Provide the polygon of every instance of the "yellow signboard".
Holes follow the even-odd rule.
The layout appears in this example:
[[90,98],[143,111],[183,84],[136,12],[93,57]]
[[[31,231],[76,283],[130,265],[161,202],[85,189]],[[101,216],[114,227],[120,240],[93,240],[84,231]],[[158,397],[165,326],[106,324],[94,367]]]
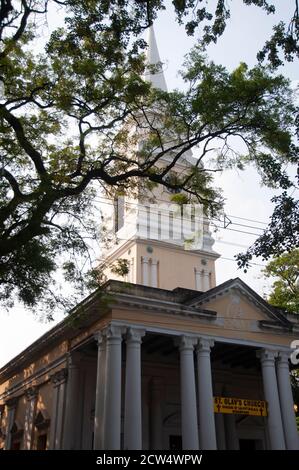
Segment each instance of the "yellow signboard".
[[267,416],[267,401],[249,399],[245,399],[226,397],[214,397],[214,413],[221,413],[238,414],[256,416]]

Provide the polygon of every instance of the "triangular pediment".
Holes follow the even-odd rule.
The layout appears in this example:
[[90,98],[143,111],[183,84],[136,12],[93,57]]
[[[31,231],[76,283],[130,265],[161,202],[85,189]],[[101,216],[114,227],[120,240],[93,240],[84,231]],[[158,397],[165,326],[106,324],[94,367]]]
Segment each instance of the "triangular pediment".
[[285,329],[290,330],[292,325],[283,314],[269,304],[246,284],[241,279],[237,278],[228,281],[194,298],[189,302],[190,306],[199,308],[210,309],[217,312],[217,317],[223,319],[225,326],[237,327],[240,325],[250,324],[250,322],[255,322],[261,327],[268,328]]

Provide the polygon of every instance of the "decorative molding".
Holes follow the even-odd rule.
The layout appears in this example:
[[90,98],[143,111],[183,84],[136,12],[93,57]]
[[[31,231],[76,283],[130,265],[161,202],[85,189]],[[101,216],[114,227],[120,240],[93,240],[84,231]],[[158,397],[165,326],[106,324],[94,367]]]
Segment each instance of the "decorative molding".
[[[63,356],[52,362],[51,364],[44,367],[39,370],[26,379],[19,382],[10,388],[5,390],[5,391],[0,397],[0,399],[4,399],[8,396],[21,391],[23,394],[24,387],[29,386],[34,382],[35,382],[41,377],[45,375],[60,365],[65,363],[65,356]],[[42,383],[45,383],[49,380],[47,380]]]
[[179,347],[179,349],[180,351],[189,350],[193,351],[195,346],[197,342],[197,338],[185,335],[183,335],[179,338],[175,338],[174,342],[175,346]]
[[196,350],[199,354],[202,352],[206,352],[210,353],[211,349],[214,345],[214,339],[200,338],[199,337],[197,345]]
[[9,408],[7,409],[15,408],[17,405],[19,398],[20,397],[13,397],[11,398],[7,400],[6,399],[5,405]]
[[141,329],[129,327],[128,329],[127,327],[126,338],[126,342],[129,343],[141,343],[142,339],[145,335],[146,334],[146,330],[145,329]]
[[68,376],[68,372],[67,368],[63,368],[56,372],[51,376],[51,381],[53,382],[54,386],[57,386],[61,384],[62,383],[66,382]]
[[82,359],[82,355],[79,351],[75,349],[68,352],[66,356],[67,356],[67,365],[68,369],[73,368],[78,368],[79,364]]
[[104,335],[107,341],[115,339],[122,339],[122,335],[124,334],[126,330],[124,326],[115,325],[113,324],[109,324],[103,331],[103,335]]
[[291,326],[284,325],[274,322],[276,321],[264,320],[258,320],[258,324],[260,329],[268,330],[279,333],[290,333],[290,329],[291,331],[292,329],[295,334],[296,329]]
[[97,344],[98,348],[102,348],[105,347],[106,342],[106,338],[102,330],[95,332],[93,336]]
[[36,387],[31,387],[25,390],[25,395],[27,400],[30,401],[33,399],[37,398],[38,394],[38,388]]
[[[148,297],[143,297],[130,294],[121,294],[117,293],[117,298],[115,304],[119,309],[120,304],[123,309],[127,309],[146,310],[159,313],[165,313],[178,316],[182,316],[200,319],[198,320],[205,319],[211,321],[217,320],[217,312],[205,309],[201,309],[180,303],[168,301],[166,301]],[[155,289],[145,286],[141,286],[150,289]],[[115,306],[112,303],[111,306]]]
[[266,364],[267,363],[275,365],[275,360],[278,355],[278,351],[270,349],[266,349],[266,348],[256,352],[256,356],[259,358],[262,364]]

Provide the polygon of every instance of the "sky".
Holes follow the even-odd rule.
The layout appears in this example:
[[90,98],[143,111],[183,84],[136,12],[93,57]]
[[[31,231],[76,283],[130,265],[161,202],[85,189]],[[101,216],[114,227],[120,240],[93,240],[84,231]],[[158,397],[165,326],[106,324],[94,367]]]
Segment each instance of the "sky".
[[[215,183],[217,187],[221,187],[225,200],[225,212],[233,223],[226,229],[219,229],[213,236],[215,240],[214,250],[222,255],[216,263],[216,272],[217,284],[238,276],[261,295],[266,295],[270,288],[271,282],[262,278],[261,270],[264,265],[260,259],[254,260],[255,264],[246,274],[237,269],[236,263],[233,259],[235,254],[246,249],[251,244],[266,225],[273,208],[270,202],[271,197],[275,194],[270,190],[260,186],[258,174],[252,167],[243,172],[229,171],[215,177]],[[253,66],[256,62],[256,52],[261,49],[266,39],[270,34],[272,26],[280,20],[289,18],[292,12],[293,0],[273,1],[277,8],[277,16],[267,15],[258,8],[253,6],[247,7],[238,0],[232,0],[232,16],[228,23],[227,29],[219,43],[210,47],[208,51],[209,57],[214,61],[223,65],[232,71],[241,61]],[[0,316],[1,327],[0,346],[0,367],[19,353],[63,318],[62,314],[56,315],[55,321],[50,323],[43,323],[31,312],[27,312],[20,304],[7,312],[1,309]],[[184,32],[184,28],[175,23],[173,14],[168,10],[160,14],[155,24],[155,31],[161,60],[164,64],[164,72],[168,89],[181,88],[183,84],[178,72],[182,65],[185,56],[196,38],[188,38]],[[286,64],[282,72],[295,83],[299,81],[299,72],[298,63]],[[48,16],[48,23],[51,28],[57,23],[59,17],[54,13]]]

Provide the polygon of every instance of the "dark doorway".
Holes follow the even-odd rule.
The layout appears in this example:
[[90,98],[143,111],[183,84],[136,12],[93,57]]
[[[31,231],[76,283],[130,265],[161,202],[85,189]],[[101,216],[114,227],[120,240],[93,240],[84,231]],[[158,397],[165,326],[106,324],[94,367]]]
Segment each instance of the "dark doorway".
[[11,446],[11,450],[20,450],[21,446],[21,441],[19,440],[12,440]]
[[239,446],[240,450],[257,450],[256,445],[256,440],[252,439],[240,439],[239,442]]
[[169,438],[169,449],[172,450],[182,450],[182,436],[178,435],[170,435]]
[[46,450],[47,446],[47,434],[42,434],[38,436],[37,443],[37,450]]

